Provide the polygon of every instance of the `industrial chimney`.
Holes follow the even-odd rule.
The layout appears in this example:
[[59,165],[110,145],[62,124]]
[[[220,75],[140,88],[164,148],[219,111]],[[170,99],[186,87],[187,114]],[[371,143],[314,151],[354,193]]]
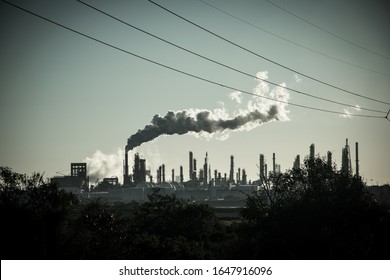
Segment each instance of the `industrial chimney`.
[[265,173],[264,175],[265,168],[264,163],[265,165],[264,160],[264,155],[262,154],[260,154],[260,180],[261,184],[265,179]]
[[192,180],[193,178],[193,169],[194,171],[193,162],[193,154],[190,150],[189,155],[189,180]]
[[276,164],[275,153],[273,153],[273,173],[277,172],[276,171]]
[[310,160],[314,160],[315,156],[315,146],[316,145],[312,144],[310,146],[310,157],[309,155]]
[[183,175],[183,166],[180,166],[180,183],[183,183],[184,180]]
[[327,154],[327,165],[331,167],[332,167],[332,152],[328,151]]
[[229,181],[232,182],[234,181],[234,157],[235,156],[231,155],[230,160],[230,168]]
[[342,150],[342,168],[341,166],[342,173],[346,174],[347,175],[351,175],[352,168],[351,164],[350,149],[349,145],[348,144],[348,139],[346,139],[346,144],[344,148]]
[[126,148],[125,150],[125,156],[124,165],[123,184],[126,185],[130,185],[129,171],[128,158],[128,152]]

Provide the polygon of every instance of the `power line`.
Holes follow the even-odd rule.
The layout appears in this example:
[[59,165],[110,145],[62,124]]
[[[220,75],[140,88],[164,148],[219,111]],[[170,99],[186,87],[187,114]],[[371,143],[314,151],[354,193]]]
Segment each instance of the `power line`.
[[229,16],[250,26],[266,33],[277,38],[287,42],[320,55],[339,62],[358,68],[367,71],[374,73],[379,74],[386,76],[390,76],[390,75],[382,72],[364,67],[347,61],[321,52],[296,42],[281,36],[261,27],[241,18],[238,17],[218,7],[207,2],[202,0],[197,0],[200,2]]
[[[173,71],[202,81],[235,91],[239,91],[246,94],[285,104],[306,109],[341,115],[345,115],[346,114],[341,112],[319,108],[298,104],[276,99],[269,97],[238,89],[237,88],[220,83],[177,69],[173,67],[166,65],[136,54],[91,36],[59,23],[40,15],[26,9],[15,4],[9,2],[5,0],[1,0],[1,1],[21,10],[60,27],[84,37],[96,42],[132,56],[151,63]],[[353,114],[348,114],[350,116],[370,118],[381,119],[388,117],[371,115]]]
[[355,96],[357,96],[369,100],[388,105],[390,105],[390,103],[362,95],[342,88],[331,84],[327,82],[320,80],[309,75],[293,69],[266,57],[248,49],[230,40],[223,37],[222,36],[203,27],[170,10],[163,6],[151,0],[146,0],[148,1],[156,6],[181,19],[202,30],[222,40],[243,50],[251,54],[270,62],[278,66],[300,75],[307,78],[322,84]]
[[[127,26],[137,30],[145,34],[177,48],[208,61],[224,67],[231,70],[249,77],[257,79],[280,88],[286,89],[309,97],[328,102],[339,105],[348,106],[346,107],[356,108],[356,105],[353,105],[336,101],[329,99],[320,97],[301,91],[287,87],[282,86],[274,82],[266,80],[256,76],[222,63],[210,58],[185,48],[153,34],[140,28],[133,25],[110,14],[90,4],[84,2],[80,0],[76,0],[79,2],[90,8],[103,14]],[[361,107],[359,109],[373,112],[382,113],[387,113],[383,111]]]
[[265,0],[265,1],[274,6],[293,16],[310,25],[318,29],[335,37],[341,40],[359,48],[386,59],[390,59],[390,57],[384,55],[377,52],[371,50],[365,47],[355,43],[340,36],[330,31],[311,22],[297,15],[275,3],[271,1],[267,0]]

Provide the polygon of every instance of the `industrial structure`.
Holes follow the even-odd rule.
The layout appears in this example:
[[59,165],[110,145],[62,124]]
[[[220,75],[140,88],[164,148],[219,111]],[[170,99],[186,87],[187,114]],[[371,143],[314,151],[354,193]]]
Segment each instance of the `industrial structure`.
[[[276,153],[272,153],[272,170],[268,172],[266,160],[264,153],[259,155],[259,171],[257,179],[253,181],[248,180],[246,170],[240,166],[235,169],[234,155],[230,155],[230,169],[228,175],[215,168],[212,176],[209,154],[205,152],[204,162],[201,168],[197,169],[197,161],[192,151],[189,152],[188,165],[188,181],[184,177],[184,170],[183,166],[179,166],[179,175],[175,176],[176,173],[174,168],[170,169],[171,176],[166,176],[166,166],[162,163],[157,169],[154,178],[151,171],[147,169],[146,159],[142,158],[138,153],[134,154],[132,168],[132,172],[130,175],[129,152],[128,146],[126,146],[123,164],[123,184],[120,184],[117,177],[109,178],[105,178],[99,183],[89,193],[89,179],[87,175],[87,163],[71,163],[70,167],[71,171],[69,176],[57,177],[51,179],[61,187],[79,194],[82,189],[90,196],[96,195],[105,196],[110,199],[115,200],[146,200],[148,192],[154,188],[159,188],[163,194],[170,194],[174,193],[177,197],[186,199],[207,201],[218,200],[225,200],[229,197],[230,201],[243,201],[247,195],[261,188],[269,179],[270,175],[276,175],[281,173],[281,167],[276,160]],[[341,172],[352,177],[351,155],[348,143],[348,139],[346,139],[346,145],[342,149]],[[297,155],[292,166],[293,170],[301,170],[301,156]],[[308,160],[315,160],[315,145],[311,143],[309,151]],[[359,171],[358,144],[356,142],[356,176],[360,176]],[[332,153],[328,151],[326,163],[333,168]]]
[[51,178],[51,182],[56,184],[60,187],[74,193],[79,193],[82,191],[88,191],[89,189],[89,178],[87,175],[87,164],[85,163],[71,163],[70,166],[70,171],[71,169],[70,175],[58,176]]
[[351,157],[350,152],[350,148],[348,143],[348,139],[346,139],[346,144],[344,148],[342,148],[342,162],[341,169],[342,173],[346,174],[347,175],[351,175],[352,173]]

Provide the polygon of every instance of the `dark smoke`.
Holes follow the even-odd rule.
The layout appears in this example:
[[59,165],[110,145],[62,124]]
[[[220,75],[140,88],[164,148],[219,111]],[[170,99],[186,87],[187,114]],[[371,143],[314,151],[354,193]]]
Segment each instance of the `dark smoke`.
[[278,120],[278,109],[277,105],[272,105],[266,114],[262,113],[257,110],[251,111],[247,113],[238,115],[233,118],[224,119],[222,118],[216,119],[212,112],[207,110],[201,111],[195,114],[191,111],[182,111],[176,112],[170,111],[163,117],[159,115],[155,115],[150,124],[145,126],[145,128],[132,135],[129,139],[125,150],[129,151],[143,143],[153,140],[161,135],[185,134],[189,132],[205,132],[210,133],[221,132],[225,130],[235,130],[249,123],[259,124],[273,120]]

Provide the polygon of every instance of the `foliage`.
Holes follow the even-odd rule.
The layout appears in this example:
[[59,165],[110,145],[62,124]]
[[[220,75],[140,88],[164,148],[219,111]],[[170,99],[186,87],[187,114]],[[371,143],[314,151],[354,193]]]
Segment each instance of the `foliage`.
[[389,214],[388,210],[378,206],[359,177],[353,177],[337,172],[322,159],[317,158],[314,160],[306,159],[304,169],[290,171],[283,174],[274,174],[260,192],[254,194],[248,198],[243,214],[245,221],[243,227],[248,235],[247,246],[255,249],[245,252],[244,258],[308,259],[353,259],[382,258],[386,256],[381,254],[390,248],[389,240],[383,238],[384,232],[390,233],[388,229],[390,225]]
[[210,247],[212,242],[213,235],[218,229],[218,222],[210,208],[205,204],[192,203],[181,199],[177,199],[175,196],[161,195],[156,188],[148,197],[149,201],[139,205],[136,210],[131,220],[131,230],[133,238],[130,245],[143,252],[143,258],[184,259],[202,259],[211,257]]
[[172,195],[161,195],[157,188],[150,193],[146,202],[114,205],[97,200],[79,202],[75,196],[42,179],[42,175],[36,172],[30,176],[19,174],[6,167],[0,167],[0,221],[2,229],[1,259],[210,259],[374,259],[387,258],[390,247],[390,218],[389,209],[378,205],[369,193],[361,178],[348,176],[337,171],[322,159],[317,158],[313,160],[306,159],[303,167],[280,174],[272,174],[261,190],[249,196],[242,211],[242,219],[231,223],[221,223],[208,205],[179,199]]
[[62,227],[65,226],[64,219],[69,207],[78,203],[77,198],[72,194],[59,189],[57,186],[48,182],[44,182],[41,175],[37,173],[30,176],[13,172],[10,168],[4,167],[0,167],[0,222],[2,226],[2,248],[1,253],[2,257],[15,259],[24,258],[44,258],[55,257],[60,254],[61,234]]

